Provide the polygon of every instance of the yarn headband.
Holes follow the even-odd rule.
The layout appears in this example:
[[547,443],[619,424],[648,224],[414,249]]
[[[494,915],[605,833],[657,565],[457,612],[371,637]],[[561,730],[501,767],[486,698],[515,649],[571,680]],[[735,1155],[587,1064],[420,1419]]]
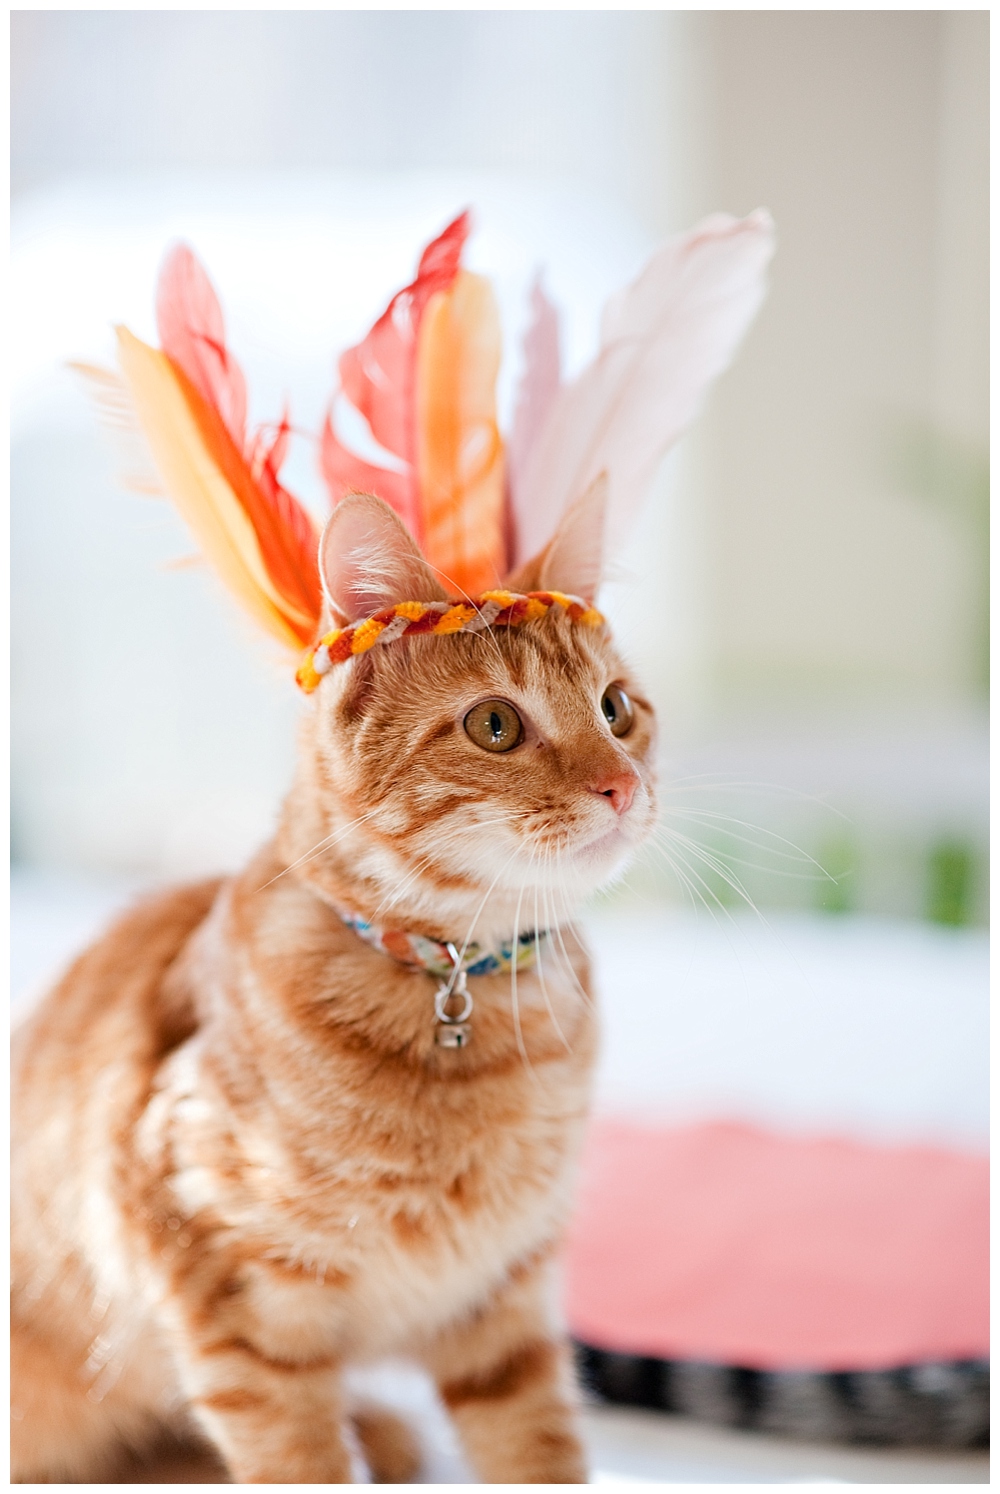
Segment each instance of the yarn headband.
[[329,632],[306,655],[296,674],[297,682],[305,693],[312,693],[318,686],[322,677],[335,665],[367,651],[376,644],[386,644],[408,636],[482,632],[493,627],[514,627],[546,616],[553,607],[561,608],[572,622],[588,627],[599,627],[604,621],[602,614],[581,599],[558,592],[541,591],[522,594],[496,589],[461,603],[402,601],[350,626]]

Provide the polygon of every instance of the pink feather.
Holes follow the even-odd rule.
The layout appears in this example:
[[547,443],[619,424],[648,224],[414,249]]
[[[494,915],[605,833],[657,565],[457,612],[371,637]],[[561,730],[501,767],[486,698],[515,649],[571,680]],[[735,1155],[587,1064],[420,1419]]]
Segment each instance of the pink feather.
[[766,269],[775,248],[771,216],[760,210],[742,220],[717,214],[658,249],[634,283],[608,301],[602,319],[600,351],[575,382],[561,389],[528,459],[524,476],[512,492],[516,566],[538,552],[553,534],[563,512],[605,471],[609,479],[607,534],[623,539],[664,454],[698,412],[710,383],[727,366],[764,297]]
[[560,349],[558,312],[545,293],[539,273],[531,292],[532,319],[523,339],[524,366],[519,385],[511,432],[507,447],[508,477],[513,503],[516,508],[517,494],[523,483],[528,463],[560,389]]
[[156,294],[156,316],[161,347],[187,377],[201,395],[218,413],[239,450],[244,448],[247,405],[246,385],[241,369],[226,347],[224,320],[220,304],[207,274],[188,246],[179,243],[169,251],[161,269]]
[[345,352],[338,361],[342,392],[367,423],[374,441],[407,466],[403,473],[372,465],[341,443],[328,417],[321,436],[320,466],[335,503],[351,488],[375,492],[393,507],[417,539],[421,538],[421,507],[417,476],[415,380],[418,332],[423,311],[433,293],[451,288],[458,270],[462,249],[471,227],[469,212],[462,212],[423,252],[414,281],[397,293],[361,343]]

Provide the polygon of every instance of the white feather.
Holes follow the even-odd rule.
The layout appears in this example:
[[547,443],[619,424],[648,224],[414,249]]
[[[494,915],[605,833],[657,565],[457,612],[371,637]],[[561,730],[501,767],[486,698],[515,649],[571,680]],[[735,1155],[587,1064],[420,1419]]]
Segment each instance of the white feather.
[[108,436],[116,461],[116,478],[120,485],[132,492],[163,498],[167,495],[156,468],[127,384],[116,372],[101,367],[72,361],[69,366],[79,378],[95,409],[101,426]]
[[697,414],[711,380],[727,366],[764,297],[766,268],[774,250],[773,223],[767,211],[759,210],[743,220],[717,214],[659,248],[635,282],[607,302],[602,319],[600,352],[574,382],[561,390],[535,444],[522,480],[514,494],[515,565],[537,554],[550,539],[567,507],[580,498],[603,470],[609,478],[607,533],[620,546],[665,452]]

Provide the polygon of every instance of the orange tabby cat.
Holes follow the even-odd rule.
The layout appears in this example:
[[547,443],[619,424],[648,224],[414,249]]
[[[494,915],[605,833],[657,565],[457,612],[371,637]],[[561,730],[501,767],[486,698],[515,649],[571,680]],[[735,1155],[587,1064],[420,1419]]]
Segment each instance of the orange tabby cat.
[[[352,1478],[343,1368],[388,1355],[409,1357],[431,1371],[477,1475],[486,1482],[585,1482],[570,1363],[552,1296],[552,1269],[570,1202],[596,1040],[585,950],[568,921],[574,904],[613,874],[653,821],[653,717],[603,628],[576,627],[556,609],[521,629],[401,640],[329,671],[304,722],[299,769],[276,836],[239,876],[173,890],[134,909],[80,958],[15,1039],[13,1466],[16,1481],[102,1479],[122,1447],[149,1444],[166,1428],[208,1437],[236,1482],[341,1482]],[[402,525],[378,499],[354,495],[337,506],[320,557],[332,619],[354,619],[400,600],[445,597]],[[343,912],[384,928],[495,948],[516,931],[551,929],[530,969],[468,978],[474,1005],[465,1046],[435,1041],[435,977],[363,942]],[[593,595],[598,577],[603,505],[595,488],[512,585]],[[378,1478],[398,1480],[413,1470],[407,1441],[393,1421],[357,1410],[354,1423]]]

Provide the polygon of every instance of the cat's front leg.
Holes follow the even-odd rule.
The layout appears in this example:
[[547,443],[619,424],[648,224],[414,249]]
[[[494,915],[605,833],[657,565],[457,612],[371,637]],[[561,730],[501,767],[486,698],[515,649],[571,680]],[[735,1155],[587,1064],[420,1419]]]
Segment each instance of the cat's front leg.
[[353,1482],[351,1460],[343,1435],[345,1412],[339,1363],[322,1356],[302,1363],[269,1356],[248,1339],[232,1334],[200,1330],[188,1322],[174,1338],[182,1385],[194,1416],[223,1458],[234,1483],[302,1483]]
[[549,1325],[548,1285],[544,1268],[523,1270],[476,1315],[442,1335],[425,1358],[452,1415],[467,1454],[481,1480],[490,1483],[587,1483],[586,1459],[580,1435],[570,1347]]

